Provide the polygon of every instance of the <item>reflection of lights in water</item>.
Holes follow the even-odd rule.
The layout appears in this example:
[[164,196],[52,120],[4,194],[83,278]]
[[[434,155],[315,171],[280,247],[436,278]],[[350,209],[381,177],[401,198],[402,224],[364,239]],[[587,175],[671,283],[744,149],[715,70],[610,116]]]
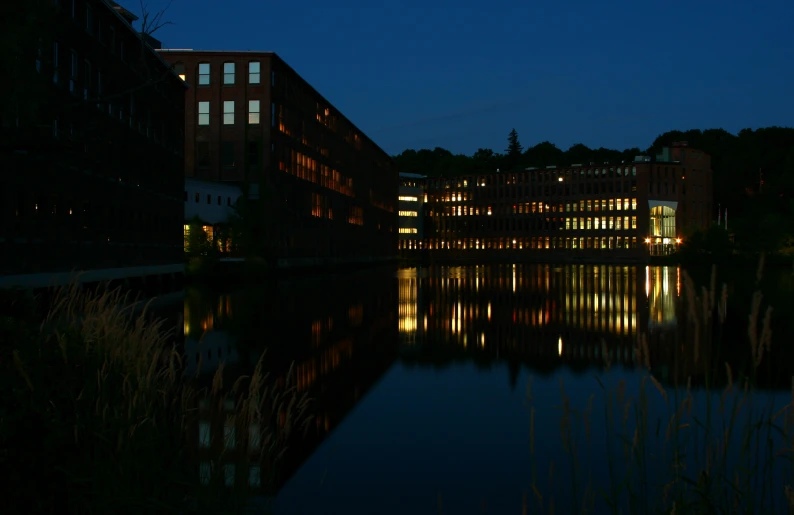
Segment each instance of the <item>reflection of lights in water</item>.
[[489,301],[487,308],[487,317],[489,321],[491,320],[491,316],[492,312],[491,304]]
[[424,330],[427,330],[428,322],[428,318],[426,314],[424,316],[423,326]]
[[650,281],[649,277],[650,271],[650,267],[646,266],[645,270],[645,274],[646,278],[645,279],[645,287],[646,297],[649,297],[650,287]]
[[677,283],[676,288],[676,296],[680,296],[681,283],[680,278],[680,268],[676,269],[677,280],[676,278]]
[[560,335],[558,338],[558,355],[561,356],[562,354],[562,349],[563,343],[562,338]]
[[485,332],[481,333],[480,343],[482,348],[484,348],[485,344]]

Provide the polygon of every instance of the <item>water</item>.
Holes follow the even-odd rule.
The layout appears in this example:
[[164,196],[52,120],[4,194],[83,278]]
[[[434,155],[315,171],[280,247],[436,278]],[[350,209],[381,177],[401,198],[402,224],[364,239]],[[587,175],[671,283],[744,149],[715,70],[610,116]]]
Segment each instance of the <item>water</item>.
[[[718,403],[726,382],[724,362],[731,363],[736,379],[749,361],[747,321],[754,278],[726,271],[716,278],[717,289],[727,281],[727,320],[714,331],[716,342],[700,336],[697,347],[693,342],[697,329],[686,299],[685,274],[675,267],[491,265],[483,266],[384,269],[258,284],[238,291],[218,293],[190,290],[186,294],[185,325],[188,366],[208,376],[223,360],[231,377],[248,372],[266,349],[267,368],[280,378],[294,361],[298,388],[311,394],[316,419],[307,437],[287,450],[277,483],[264,493],[272,495],[277,514],[334,513],[520,513],[525,492],[531,507],[537,506],[530,489],[534,470],[546,501],[555,488],[558,510],[586,485],[583,477],[571,477],[561,440],[562,387],[572,406],[583,409],[594,395],[588,445],[583,423],[574,424],[580,459],[592,464],[596,480],[607,485],[604,397],[597,376],[610,392],[625,380],[626,396],[639,394],[643,373],[636,370],[638,335],[645,335],[652,372],[670,397],[690,378],[698,412],[704,415],[707,396]],[[768,272],[762,286],[765,304],[773,304],[774,345],[758,370],[758,384],[764,389],[752,407],[757,412],[768,405],[778,409],[790,402],[791,352],[785,342],[791,339],[791,272]],[[659,420],[662,434],[671,413],[656,388],[647,382],[650,424]],[[710,270],[691,272],[697,288],[710,285]],[[530,409],[534,407],[534,456],[530,452]],[[549,485],[549,466],[553,461],[557,471],[554,483]],[[526,393],[532,378],[531,400]]]

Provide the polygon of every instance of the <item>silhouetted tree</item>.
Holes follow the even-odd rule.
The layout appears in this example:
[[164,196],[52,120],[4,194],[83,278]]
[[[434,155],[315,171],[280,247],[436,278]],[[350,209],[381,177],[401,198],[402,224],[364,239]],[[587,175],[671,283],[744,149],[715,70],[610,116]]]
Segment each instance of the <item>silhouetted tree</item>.
[[520,144],[517,131],[513,128],[509,134],[508,139],[508,146],[506,150],[506,154],[508,158],[512,159],[516,159],[520,157],[522,153],[523,149],[522,145]]

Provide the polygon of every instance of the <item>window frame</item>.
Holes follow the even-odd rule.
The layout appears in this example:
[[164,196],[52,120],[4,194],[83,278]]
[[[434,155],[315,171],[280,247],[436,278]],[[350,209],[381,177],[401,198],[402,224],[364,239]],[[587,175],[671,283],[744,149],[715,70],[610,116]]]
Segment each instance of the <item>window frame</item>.
[[[198,77],[197,86],[211,86],[211,64],[207,62],[202,62],[198,64]],[[206,66],[206,73],[202,73],[202,67]],[[206,82],[202,81],[206,80]]]
[[[211,121],[210,116],[211,105],[210,101],[199,101],[197,107],[197,125],[202,126],[209,126]],[[202,107],[206,107],[206,112],[202,112]],[[202,123],[202,120],[206,120],[206,123]]]
[[[235,100],[223,100],[223,121],[222,125],[235,125]],[[232,108],[229,110],[228,108]]]
[[[228,61],[223,63],[223,69],[222,67],[223,76],[223,80],[222,84],[225,86],[230,86],[235,85],[236,63],[232,61]],[[232,71],[227,71],[230,69]]]

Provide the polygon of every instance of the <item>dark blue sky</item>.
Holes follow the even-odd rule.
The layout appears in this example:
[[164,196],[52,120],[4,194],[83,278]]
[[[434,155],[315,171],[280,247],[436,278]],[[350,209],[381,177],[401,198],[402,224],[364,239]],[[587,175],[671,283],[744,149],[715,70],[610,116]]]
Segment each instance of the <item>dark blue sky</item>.
[[[155,33],[167,48],[275,51],[346,116],[389,153],[440,146],[457,153],[471,154],[480,146],[503,152],[509,130],[515,127],[525,148],[547,139],[565,149],[578,141],[592,147],[648,147],[655,137],[666,130],[721,127],[735,133],[744,127],[791,126],[794,119],[794,0],[603,1],[453,1],[173,0],[166,17],[174,23]],[[148,9],[156,11],[169,0],[147,0]],[[121,0],[131,11],[140,11],[136,0]]]

